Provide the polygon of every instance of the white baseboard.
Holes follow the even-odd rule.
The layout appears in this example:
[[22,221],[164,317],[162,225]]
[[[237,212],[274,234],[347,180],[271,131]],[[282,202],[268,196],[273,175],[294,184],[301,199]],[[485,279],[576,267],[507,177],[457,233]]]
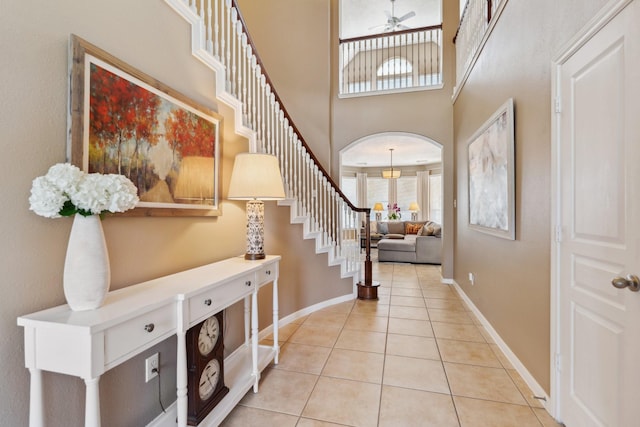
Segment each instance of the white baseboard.
[[[350,294],[345,295],[324,301],[305,308],[279,319],[279,327],[284,326],[296,320],[321,309],[340,303],[349,301],[355,298],[354,294],[350,293]],[[273,332],[273,325],[271,324],[258,333],[258,337],[260,341]]]
[[543,398],[539,400],[542,405],[546,407],[547,402],[549,402],[549,397],[542,387],[538,383],[522,363],[512,351],[488,321],[465,293],[455,280],[447,279],[447,281],[443,280],[443,283],[448,283],[452,284],[458,293],[471,309],[510,363],[519,374],[529,387],[535,396]]

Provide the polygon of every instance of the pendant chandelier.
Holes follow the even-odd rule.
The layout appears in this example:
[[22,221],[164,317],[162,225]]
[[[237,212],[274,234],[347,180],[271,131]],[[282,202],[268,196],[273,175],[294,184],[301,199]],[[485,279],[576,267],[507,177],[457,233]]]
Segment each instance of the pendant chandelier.
[[395,179],[399,178],[401,174],[401,170],[394,170],[393,165],[393,148],[389,148],[390,154],[390,169],[383,170],[382,173],[382,177],[386,179]]

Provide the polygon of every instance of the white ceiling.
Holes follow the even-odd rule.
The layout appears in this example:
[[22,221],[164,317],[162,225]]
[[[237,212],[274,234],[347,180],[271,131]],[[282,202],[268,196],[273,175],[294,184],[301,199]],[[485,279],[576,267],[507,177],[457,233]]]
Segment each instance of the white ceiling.
[[362,139],[341,152],[341,165],[351,167],[388,167],[390,163],[390,148],[393,148],[393,166],[413,166],[426,164],[441,163],[441,148],[428,140],[410,134],[396,133],[386,133]]
[[[371,30],[370,28],[385,24],[388,20],[385,11],[391,13],[392,5],[390,0],[340,0],[340,35],[342,39],[379,33],[381,29]],[[408,19],[401,23],[411,28],[416,28],[441,24],[441,6],[442,0],[395,0],[394,9],[394,16],[399,18],[412,11],[417,15]]]

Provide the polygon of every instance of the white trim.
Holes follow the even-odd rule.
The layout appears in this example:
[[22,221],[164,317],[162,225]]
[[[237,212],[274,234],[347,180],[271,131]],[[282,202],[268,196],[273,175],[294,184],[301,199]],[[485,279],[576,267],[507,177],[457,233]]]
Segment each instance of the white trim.
[[[296,312],[281,318],[278,322],[279,327],[284,326],[298,319],[308,315],[314,312],[333,305],[353,300],[355,297],[354,293],[350,293],[345,295],[327,300],[302,309]],[[261,340],[273,332],[273,323],[259,332],[258,339]]]
[[444,83],[425,86],[415,86],[403,88],[381,90],[371,91],[352,93],[338,94],[338,99],[345,99],[362,97],[383,95],[414,92],[422,91],[439,90],[444,88]]
[[495,330],[487,319],[483,315],[479,309],[477,308],[455,280],[450,281],[455,289],[471,310],[514,368],[520,375],[529,387],[535,396],[542,397],[547,400],[539,400],[545,407],[549,400],[549,397],[543,389],[509,347]]
[[560,117],[562,113],[556,106],[561,104],[562,96],[560,84],[562,66],[599,31],[634,0],[611,0],[579,31],[562,47],[554,58],[551,65],[552,71],[551,86],[551,106],[550,110],[552,115],[551,142],[551,163],[552,167],[551,182],[551,210],[552,214],[550,228],[551,253],[550,280],[550,398],[546,408],[555,419],[561,419],[561,380],[556,363],[557,359],[563,357],[560,353],[560,285],[559,274],[561,238],[556,238],[558,231],[562,232],[561,189],[562,164],[560,162]]

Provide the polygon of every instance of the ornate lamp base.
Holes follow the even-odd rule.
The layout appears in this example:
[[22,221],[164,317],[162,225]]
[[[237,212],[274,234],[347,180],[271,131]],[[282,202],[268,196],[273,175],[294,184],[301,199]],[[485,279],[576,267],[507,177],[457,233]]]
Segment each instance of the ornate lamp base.
[[259,200],[249,200],[246,205],[247,225],[247,251],[244,258],[248,260],[256,260],[265,258],[264,245],[264,203]]

